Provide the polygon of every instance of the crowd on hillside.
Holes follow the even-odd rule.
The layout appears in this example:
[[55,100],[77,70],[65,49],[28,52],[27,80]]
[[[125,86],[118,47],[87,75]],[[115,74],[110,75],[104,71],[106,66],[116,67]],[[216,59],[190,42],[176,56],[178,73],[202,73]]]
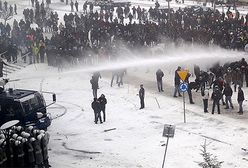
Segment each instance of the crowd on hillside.
[[[178,10],[171,9],[170,12],[160,9],[159,3],[156,3],[154,8],[152,7],[147,11],[139,6],[129,6],[113,8],[111,7],[98,10],[94,10],[94,5],[85,3],[83,6],[82,13],[75,13],[65,14],[63,18],[64,23],[59,23],[59,17],[57,13],[50,10],[45,5],[43,1],[41,3],[37,0],[33,2],[35,7],[23,10],[24,18],[18,22],[15,20],[12,27],[8,24],[0,23],[1,36],[0,40],[2,53],[7,51],[4,56],[10,61],[15,61],[16,50],[20,50],[20,52],[25,53],[30,52],[29,59],[24,58],[28,63],[39,62],[43,62],[43,55],[47,55],[49,65],[54,65],[62,60],[73,61],[87,58],[91,58],[96,55],[100,58],[114,59],[118,56],[118,52],[123,45],[132,50],[143,48],[148,48],[162,42],[162,37],[169,38],[178,44],[184,41],[186,42],[209,45],[210,44],[215,44],[225,48],[243,50],[247,42],[247,27],[248,15],[242,17],[237,10],[235,14],[229,11],[222,13],[217,10],[210,9],[204,10],[200,7],[187,7],[183,9],[179,8]],[[44,32],[52,32],[52,38],[44,38]],[[31,26],[34,22],[39,26],[36,29]]]

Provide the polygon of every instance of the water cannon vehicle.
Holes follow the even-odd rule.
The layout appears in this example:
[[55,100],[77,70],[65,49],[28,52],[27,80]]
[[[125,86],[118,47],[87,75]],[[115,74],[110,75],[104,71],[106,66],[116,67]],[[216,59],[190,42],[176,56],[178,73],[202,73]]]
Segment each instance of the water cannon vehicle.
[[[55,103],[56,101],[56,96],[54,93],[50,92],[39,92],[34,90],[16,89],[11,88],[7,89],[4,88],[4,85],[9,82],[11,82],[11,80],[5,79],[0,79],[0,125],[12,120],[19,120],[21,126],[29,126],[31,125],[38,129],[42,129],[46,130],[48,126],[50,126],[51,122],[51,118],[48,114],[47,111],[47,107]],[[51,103],[47,105],[43,96],[43,93],[50,94],[52,95],[52,99],[53,99]]]

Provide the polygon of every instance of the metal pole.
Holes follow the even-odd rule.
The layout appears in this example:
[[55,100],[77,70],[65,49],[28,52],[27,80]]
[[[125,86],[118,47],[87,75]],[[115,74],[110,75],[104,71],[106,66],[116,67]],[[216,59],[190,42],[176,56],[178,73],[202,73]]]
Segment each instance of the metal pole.
[[164,168],[165,159],[167,151],[169,140],[169,134],[171,127],[168,127],[168,134],[167,141],[166,145],[165,150],[163,161],[162,168]]
[[183,91],[183,102],[184,116],[184,123],[186,123],[186,119],[185,108],[185,96]]

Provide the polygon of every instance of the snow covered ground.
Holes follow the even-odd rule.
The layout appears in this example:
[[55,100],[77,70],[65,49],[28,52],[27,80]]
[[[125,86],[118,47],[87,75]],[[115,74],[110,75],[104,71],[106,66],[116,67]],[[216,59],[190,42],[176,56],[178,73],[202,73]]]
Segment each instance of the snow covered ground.
[[[49,146],[49,161],[53,168],[94,168],[98,167],[107,168],[154,168],[161,167],[162,163],[166,140],[162,135],[164,124],[171,124],[176,126],[175,137],[169,141],[165,167],[174,168],[198,168],[198,162],[203,161],[200,153],[201,145],[207,140],[209,152],[217,156],[220,161],[224,161],[223,168],[243,168],[247,167],[248,154],[240,149],[248,146],[247,135],[248,117],[247,102],[244,103],[244,116],[237,115],[236,93],[232,98],[236,109],[228,111],[221,109],[221,115],[204,114],[200,94],[193,92],[195,105],[186,104],[186,123],[183,122],[183,107],[182,98],[172,98],[172,88],[174,71],[179,64],[191,70],[194,63],[199,64],[206,69],[209,64],[217,60],[223,62],[240,59],[246,53],[225,50],[217,48],[191,48],[187,46],[179,49],[158,47],[154,48],[155,52],[162,49],[164,53],[154,58],[143,59],[134,57],[124,63],[99,65],[95,68],[89,67],[79,67],[66,70],[59,74],[56,68],[49,67],[44,64],[30,65],[8,77],[12,79],[23,79],[9,84],[9,87],[49,91],[55,92],[57,96],[57,103],[47,109],[53,119],[52,124],[48,130],[51,135]],[[107,109],[107,122],[95,125],[93,121],[94,115],[91,108],[92,94],[89,80],[94,69],[113,69],[123,67],[128,67],[128,73],[124,80],[124,86],[120,87],[116,86],[110,88],[110,75],[108,71],[103,72],[99,83],[100,87],[99,94],[105,94],[108,100]],[[154,74],[159,66],[165,73],[165,93],[161,94],[157,92]],[[146,90],[145,109],[139,111],[139,99],[137,95],[139,86],[142,82]],[[51,8],[57,10],[61,19],[63,12],[70,12],[70,5],[66,6],[57,0],[52,0]],[[17,3],[19,8],[17,19],[23,18],[21,14],[23,9],[30,6],[30,2],[26,0],[8,0],[9,3]],[[153,1],[133,1],[135,5],[154,4]],[[246,99],[248,98],[248,89],[244,88]],[[52,98],[45,95],[48,103]],[[186,5],[190,5],[193,1],[186,1]],[[79,0],[81,10],[83,2]],[[160,108],[155,100],[159,101]],[[114,129],[107,132],[103,130]],[[173,1],[172,6],[177,4]]]
[[[154,77],[143,81],[146,89],[146,95],[145,102],[147,107],[143,110],[139,110],[138,86],[135,82],[130,81],[122,87],[115,86],[111,88],[107,72],[103,73],[103,77],[99,82],[100,87],[99,94],[104,93],[108,99],[107,110],[107,122],[100,124],[94,124],[93,119],[93,112],[91,108],[92,95],[89,81],[91,76],[91,72],[86,72],[87,69],[81,69],[69,70],[58,74],[57,69],[41,64],[35,66],[31,65],[16,73],[11,75],[10,78],[15,78],[26,79],[13,83],[9,83],[9,87],[21,88],[48,91],[54,91],[57,95],[57,103],[48,109],[48,111],[54,119],[48,130],[51,135],[49,146],[50,148],[49,154],[52,167],[84,167],[89,168],[102,167],[106,168],[115,167],[136,167],[153,168],[161,166],[162,162],[166,139],[162,135],[163,128],[164,124],[171,124],[176,126],[176,131],[174,139],[170,139],[165,166],[176,168],[195,168],[200,167],[196,164],[202,160],[200,153],[201,145],[207,140],[209,152],[217,156],[220,161],[224,161],[223,167],[228,168],[243,168],[247,166],[247,161],[242,158],[248,158],[246,153],[241,150],[241,147],[246,147],[248,135],[247,132],[247,114],[240,116],[236,114],[237,106],[232,111],[219,115],[204,114],[201,104],[192,105],[186,104],[186,123],[183,122],[183,108],[182,99],[176,99],[164,94],[160,94],[147,84],[154,81]],[[129,68],[126,80],[131,79],[139,71],[145,72],[146,68],[141,68],[135,69]],[[155,73],[151,70],[148,75],[152,76]],[[111,128],[117,128],[107,132],[103,131]],[[245,113],[247,113],[247,105],[245,102]],[[155,98],[159,101],[160,109],[157,104]],[[247,89],[245,89],[245,95],[248,96]],[[49,96],[46,101],[49,102]],[[141,78],[137,78],[137,82]]]

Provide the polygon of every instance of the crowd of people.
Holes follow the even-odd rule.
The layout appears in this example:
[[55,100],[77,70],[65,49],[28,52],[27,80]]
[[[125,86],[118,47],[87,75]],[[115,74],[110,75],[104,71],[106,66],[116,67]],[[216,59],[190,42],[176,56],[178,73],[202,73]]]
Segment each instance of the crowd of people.
[[[245,100],[244,95],[242,88],[245,82],[245,86],[248,87],[248,65],[245,59],[243,57],[240,61],[230,62],[232,63],[227,63],[222,66],[218,64],[210,68],[208,72],[202,71],[199,66],[195,65],[194,70],[195,77],[195,81],[189,82],[190,73],[188,73],[184,82],[188,84],[189,87],[188,92],[190,104],[194,104],[191,90],[196,90],[196,92],[200,89],[204,107],[204,112],[208,113],[208,101],[209,99],[213,100],[212,113],[213,115],[217,105],[218,114],[220,114],[220,100],[227,110],[230,108],[234,109],[234,106],[232,102],[233,91],[237,93],[237,87],[238,89],[237,100],[239,107],[238,113],[242,115],[243,113],[243,101]],[[177,92],[180,97],[181,96],[179,86],[182,82],[178,72],[182,70],[179,66],[175,72],[175,80],[174,78],[175,86],[174,97],[177,97]],[[209,88],[213,88],[212,94],[210,97]],[[233,84],[233,89],[232,88]]]
[[[143,17],[142,11],[146,11],[138,7],[131,8],[128,6],[124,8],[118,7],[113,12],[113,9],[103,9],[93,12],[93,10],[86,8],[87,13],[80,14],[76,13],[64,14],[64,24],[60,23],[59,26],[55,21],[52,27],[53,34],[51,38],[46,40],[48,49],[55,48],[58,56],[65,60],[75,62],[75,61],[84,60],[88,63],[92,63],[93,58],[96,57],[101,60],[112,59],[116,59],[118,56],[118,51],[124,46],[131,50],[143,48],[148,48],[154,46],[162,41],[161,37],[168,37],[178,43],[183,41],[187,42],[205,44],[215,44],[226,48],[243,50],[247,42],[247,29],[246,31],[248,15],[245,20],[243,16],[240,17],[237,10],[235,18],[229,10],[226,14],[211,9],[204,11],[201,7],[197,10],[190,8],[179,9],[170,13],[170,20],[168,17],[168,13],[156,7],[146,14],[147,17]],[[128,16],[132,15],[131,19],[129,23],[124,23],[124,19],[130,17]],[[117,16],[113,19],[115,11]]]

